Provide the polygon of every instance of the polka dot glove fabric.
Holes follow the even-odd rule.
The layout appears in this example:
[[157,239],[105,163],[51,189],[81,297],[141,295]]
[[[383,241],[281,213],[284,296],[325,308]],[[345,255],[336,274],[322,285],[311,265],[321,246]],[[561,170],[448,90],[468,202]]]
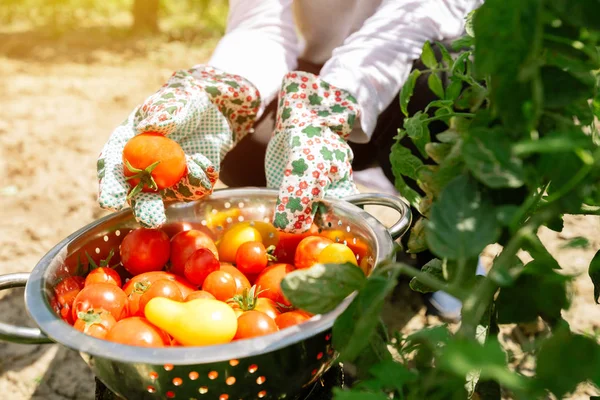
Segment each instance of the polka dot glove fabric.
[[[176,71],[164,86],[134,110],[122,124],[116,128],[103,148],[98,160],[99,195],[98,200],[102,208],[118,211],[130,203],[137,222],[146,227],[158,227],[166,221],[164,201],[192,201],[211,193],[218,178],[220,163],[225,155],[252,128],[260,103],[260,96],[255,87],[242,77],[227,74],[207,66],[197,66],[189,70]],[[158,192],[142,192],[127,200],[131,186],[125,179],[122,155],[125,144],[134,136],[145,132],[158,132],[179,143],[186,155],[187,173],[176,185]]]
[[334,87],[313,74],[301,72],[292,72],[285,77],[280,91],[275,135],[268,145],[265,162],[265,168],[268,187],[280,189],[274,216],[274,225],[281,230],[293,233],[304,232],[310,228],[316,210],[312,204],[325,196],[339,198],[359,192],[352,179],[352,170],[351,165],[353,154],[346,140],[359,113],[357,102],[348,92]]

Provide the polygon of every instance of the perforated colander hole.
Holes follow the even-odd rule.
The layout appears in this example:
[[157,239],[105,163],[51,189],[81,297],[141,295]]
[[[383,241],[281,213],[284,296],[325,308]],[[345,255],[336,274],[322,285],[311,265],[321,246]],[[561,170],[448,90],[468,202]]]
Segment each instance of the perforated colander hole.
[[258,394],[259,399],[260,398],[264,398],[267,394],[267,392],[263,390],[264,391],[260,391]]
[[317,360],[321,360],[323,357],[323,352],[319,352],[317,355]]
[[256,381],[256,382],[258,385],[262,385],[266,380],[267,379],[263,376],[259,376]]
[[269,223],[270,222],[270,218],[269,217],[265,217],[264,219],[263,217],[263,220],[265,223]]
[[352,241],[353,244],[356,244],[357,243],[357,239],[355,238],[353,238]]
[[217,209],[212,209],[211,212],[213,214],[217,214],[218,213]]
[[220,394],[219,400],[227,400],[229,399],[229,395],[227,394],[222,394],[221,396]]
[[183,382],[183,380],[181,378],[177,377],[172,380],[173,385],[177,386],[181,386]]
[[203,219],[202,221],[201,219],[201,225],[203,226],[207,226],[207,221]]
[[328,334],[325,336],[325,340],[329,341],[331,338],[331,334]]
[[199,377],[199,373],[195,371],[191,371],[193,372],[190,372],[188,376],[189,376],[189,379],[193,381],[198,379]]
[[245,205],[244,202],[240,202],[239,201],[238,206],[240,209],[244,208]]
[[315,369],[311,371],[311,375],[316,375],[317,371],[317,369]]
[[169,398],[175,398],[176,396],[174,392],[173,391],[170,391],[166,392],[166,397]]
[[96,254],[100,254],[100,248],[95,248],[95,252]]
[[149,373],[149,376],[151,380],[156,380],[158,377],[158,373],[157,373],[153,371]]
[[228,377],[226,380],[226,384],[230,386],[235,384],[236,380],[236,378],[232,376],[233,377]]
[[104,235],[103,238],[104,241],[107,242],[109,241],[109,237],[106,235]]
[[235,359],[233,359],[229,361],[229,363],[231,366],[235,366],[239,365],[239,360]]
[[245,216],[238,216],[238,222],[243,222],[245,218],[243,217]]
[[250,373],[254,373],[258,370],[258,366],[254,364],[253,364],[249,366],[248,371]]
[[229,209],[231,207],[231,203],[229,202],[225,202],[224,204],[224,208],[227,209]]
[[120,230],[117,230],[114,232],[117,237],[119,237],[121,234]]
[[211,380],[215,380],[218,376],[219,375],[218,372],[214,371],[210,371],[208,374],[208,378]]
[[170,371],[173,370],[174,366],[171,364],[166,364],[165,363],[164,368],[166,371]]
[[342,226],[343,224],[341,220],[337,222],[338,227],[339,226]]
[[156,391],[156,390],[153,386],[149,385],[148,387],[147,385],[147,391],[150,393],[155,393]]
[[227,217],[226,220],[227,223],[230,223],[234,220],[230,217]]
[[204,394],[208,393],[208,388],[209,387],[203,386],[199,388],[198,391],[200,394]]
[[351,232],[351,226],[348,225],[346,228],[346,230],[348,233]]

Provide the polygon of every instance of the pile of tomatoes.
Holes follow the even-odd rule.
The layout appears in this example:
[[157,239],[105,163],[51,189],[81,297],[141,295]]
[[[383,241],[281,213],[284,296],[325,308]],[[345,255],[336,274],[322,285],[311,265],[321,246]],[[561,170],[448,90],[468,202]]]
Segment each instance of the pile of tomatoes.
[[189,229],[180,231],[169,236],[166,230],[138,228],[131,231],[124,237],[120,247],[120,263],[110,267],[110,257],[97,265],[90,259],[90,269],[86,276],[70,276],[55,285],[54,310],[68,323],[80,331],[94,337],[128,345],[152,347],[213,345],[270,334],[308,320],[313,316],[307,312],[293,308],[282,292],[280,285],[285,275],[297,269],[310,267],[316,263],[335,264],[350,262],[356,264],[361,255],[356,249],[333,240],[312,230],[305,234],[289,234],[277,232],[271,224],[257,221],[233,224],[216,242],[209,229]]

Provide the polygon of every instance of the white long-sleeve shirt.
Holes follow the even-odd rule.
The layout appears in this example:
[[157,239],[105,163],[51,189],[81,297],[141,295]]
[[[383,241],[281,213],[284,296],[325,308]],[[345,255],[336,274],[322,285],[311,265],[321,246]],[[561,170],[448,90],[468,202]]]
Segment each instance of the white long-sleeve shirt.
[[255,85],[261,94],[263,106],[271,102],[278,92],[284,75],[297,67],[298,58],[323,65],[320,75],[323,80],[348,91],[357,99],[362,115],[350,137],[351,141],[362,143],[369,141],[379,115],[394,99],[410,72],[413,61],[419,57],[424,41],[443,40],[458,37],[463,32],[466,15],[481,4],[481,0],[230,0],[227,30],[214,52],[209,64],[226,72],[243,76]]

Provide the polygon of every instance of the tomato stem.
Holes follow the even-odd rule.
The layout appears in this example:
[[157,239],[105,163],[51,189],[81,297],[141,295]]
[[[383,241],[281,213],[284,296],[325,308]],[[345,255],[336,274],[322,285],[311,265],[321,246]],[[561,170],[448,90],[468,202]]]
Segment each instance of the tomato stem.
[[126,177],[126,180],[140,179],[139,183],[130,191],[127,197],[128,200],[134,197],[142,191],[145,186],[154,191],[158,191],[158,186],[155,181],[152,175],[153,170],[160,164],[160,160],[155,162],[144,169],[140,169],[133,167],[127,159],[124,160],[126,168],[135,175],[133,175]]

